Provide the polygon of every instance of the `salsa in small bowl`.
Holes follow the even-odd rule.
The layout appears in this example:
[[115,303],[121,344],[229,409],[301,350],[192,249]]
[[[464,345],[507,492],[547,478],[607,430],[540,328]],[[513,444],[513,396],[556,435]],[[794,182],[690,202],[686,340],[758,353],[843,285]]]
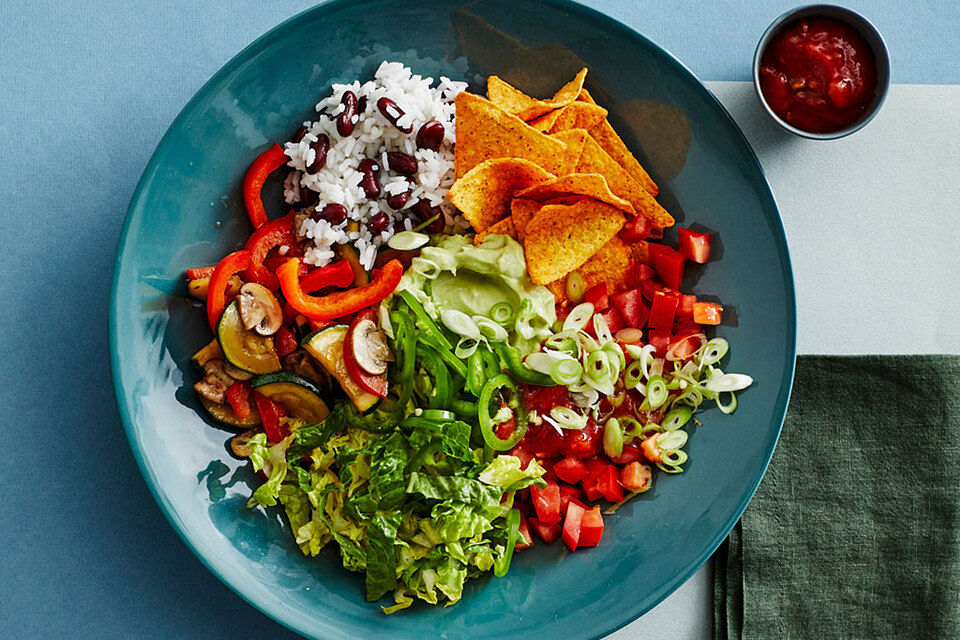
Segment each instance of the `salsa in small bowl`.
[[833,5],[811,5],[792,10],[782,15],[765,31],[755,52],[753,74],[755,87],[761,104],[780,126],[794,134],[813,139],[836,139],[857,131],[869,122],[880,109],[889,86],[889,59],[885,45],[879,33],[866,19],[850,10]]

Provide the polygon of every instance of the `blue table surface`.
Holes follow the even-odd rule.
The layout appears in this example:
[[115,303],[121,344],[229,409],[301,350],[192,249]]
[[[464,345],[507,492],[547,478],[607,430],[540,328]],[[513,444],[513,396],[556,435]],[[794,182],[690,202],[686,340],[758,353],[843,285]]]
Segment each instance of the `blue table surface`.
[[[0,630],[0,637],[196,638],[297,637],[244,603],[202,567],[166,523],[135,466],[115,406],[108,361],[107,312],[115,246],[128,200],[153,149],[182,106],[221,65],[267,29],[313,4],[310,0],[209,0],[197,3],[115,0],[5,0],[0,6],[0,192],[3,196],[3,228],[0,238],[0,298],[12,300],[12,309],[0,314],[0,378],[6,381],[0,424]],[[669,49],[705,80],[747,80],[755,42],[772,19],[800,0],[756,2],[748,0],[596,0],[586,3],[616,17]],[[891,49],[894,82],[957,84],[960,76],[956,42],[960,13],[952,0],[903,3],[898,0],[848,2],[875,22]]]

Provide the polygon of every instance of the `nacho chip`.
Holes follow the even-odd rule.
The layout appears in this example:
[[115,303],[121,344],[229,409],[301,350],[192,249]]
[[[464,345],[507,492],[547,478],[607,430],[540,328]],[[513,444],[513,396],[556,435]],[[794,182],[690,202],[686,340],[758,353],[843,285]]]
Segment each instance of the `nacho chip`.
[[598,200],[614,206],[631,215],[636,215],[633,206],[627,201],[613,194],[603,176],[599,174],[587,174],[573,173],[548,180],[530,187],[516,194],[517,198],[524,198],[540,202],[572,196],[582,196]]
[[577,173],[601,173],[605,178],[611,191],[618,196],[630,202],[638,215],[643,215],[651,220],[656,227],[663,228],[673,225],[675,220],[670,215],[639,182],[635,180],[608,154],[601,147],[592,137],[588,136],[576,168]]
[[558,170],[553,172],[557,175],[566,175],[575,171],[579,162],[584,147],[589,136],[586,130],[582,129],[573,129],[569,130],[550,134],[550,137],[562,142],[566,147],[561,158],[557,159]]
[[579,96],[583,86],[588,71],[585,66],[578,72],[574,78],[555,93],[552,99],[552,102],[564,105],[569,104],[576,100]]
[[480,245],[487,236],[493,234],[500,234],[509,236],[515,240],[517,239],[516,232],[513,225],[513,221],[511,217],[507,217],[492,225],[485,230],[476,234],[474,238],[474,245]]
[[559,118],[563,110],[564,109],[556,109],[528,122],[529,125],[542,132],[546,133],[550,133],[554,125]]
[[589,132],[606,121],[607,110],[599,106],[581,102],[573,102],[558,110],[558,115],[553,119],[553,123],[549,131],[551,133],[572,129],[584,129]]
[[510,114],[515,115],[525,121],[533,120],[556,109],[563,107],[575,101],[579,95],[588,69],[584,68],[573,79],[558,90],[551,100],[539,100],[529,96],[495,75],[488,76],[487,91],[489,100]]
[[520,158],[528,160],[555,174],[566,167],[566,148],[562,140],[545,135],[514,116],[508,114],[488,100],[463,91],[455,98],[457,123],[456,133],[455,175],[459,178],[481,162],[494,158]]
[[561,278],[571,271],[579,267],[618,232],[625,222],[625,216],[619,209],[595,200],[584,200],[568,205],[557,204],[545,205],[527,225],[524,247],[528,271],[534,284],[545,284]]
[[536,216],[543,204],[538,202],[521,198],[514,198],[511,203],[511,217],[517,240],[523,244],[526,236],[526,228],[528,223]]
[[493,158],[480,163],[455,182],[446,196],[463,214],[477,232],[481,232],[511,215],[511,202],[517,192],[524,190],[541,182],[552,179],[554,176],[529,160],[518,158]]
[[[618,291],[627,287],[630,283],[632,264],[631,248],[622,241],[618,236],[614,236],[576,270],[584,280],[585,287],[588,289],[598,284],[606,284],[609,291]],[[568,301],[566,290],[566,280],[571,274],[567,275],[546,285],[554,294],[557,303],[563,303]]]

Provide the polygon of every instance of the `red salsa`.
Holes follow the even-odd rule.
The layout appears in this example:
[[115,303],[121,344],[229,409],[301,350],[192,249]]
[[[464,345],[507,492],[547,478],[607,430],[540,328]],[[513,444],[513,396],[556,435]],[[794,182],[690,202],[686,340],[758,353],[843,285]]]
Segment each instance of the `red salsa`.
[[814,133],[828,133],[843,129],[861,117],[874,97],[877,86],[877,70],[873,52],[862,36],[848,24],[834,18],[813,17],[801,19],[785,26],[769,43],[762,56],[759,74],[761,90],[767,103],[778,116],[795,128]]

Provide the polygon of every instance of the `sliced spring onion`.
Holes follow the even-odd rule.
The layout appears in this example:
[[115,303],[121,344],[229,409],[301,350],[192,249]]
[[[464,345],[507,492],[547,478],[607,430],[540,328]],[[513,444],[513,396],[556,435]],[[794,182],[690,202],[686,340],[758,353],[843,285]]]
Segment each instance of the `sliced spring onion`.
[[653,358],[648,373],[648,378],[655,376],[660,376],[663,374],[665,362],[662,358]]
[[656,441],[657,446],[662,450],[679,450],[685,445],[688,439],[688,432],[678,429],[665,431],[658,435]]
[[447,422],[457,419],[454,413],[450,411],[438,409],[422,409],[419,416],[425,420],[436,422]]
[[489,312],[489,317],[495,322],[502,325],[509,325],[513,323],[515,318],[515,310],[509,302],[501,301],[492,306]]
[[523,363],[529,368],[544,374],[549,374],[554,364],[567,356],[555,355],[555,352],[535,352],[524,358]]
[[647,345],[643,346],[639,354],[635,355],[628,349],[632,356],[641,363],[641,371],[643,378],[648,378],[650,375],[649,367],[653,362],[656,349],[653,345]]
[[429,280],[435,279],[441,272],[441,270],[439,266],[431,260],[423,257],[419,257],[412,261],[411,267],[411,271],[420,275]]
[[619,330],[614,336],[617,341],[625,345],[631,344],[635,345],[642,340],[642,330],[635,328],[629,327]]
[[609,361],[601,350],[589,354],[585,360],[585,376],[589,379],[595,382],[607,382],[612,376],[612,369]]
[[617,343],[612,341],[604,344],[601,350],[610,357],[612,367],[616,362],[615,368],[618,373],[625,367],[626,363],[623,351]]
[[603,440],[603,445],[604,451],[609,458],[618,458],[623,453],[623,433],[617,418],[611,418],[604,423]]
[[460,340],[453,351],[457,358],[464,360],[468,358],[476,352],[480,344],[478,339],[464,336]]
[[574,384],[580,380],[583,374],[583,368],[579,361],[572,358],[564,358],[555,362],[548,373],[554,381],[561,385],[568,386]]
[[668,394],[667,384],[662,376],[658,375],[652,375],[649,380],[646,387],[646,401],[649,405],[650,409],[657,409],[667,400]]
[[694,352],[698,351],[707,341],[706,336],[702,333],[698,333],[685,336],[669,345],[665,357],[666,361],[676,361],[681,359],[676,354],[677,350],[691,340],[697,340],[697,346]]
[[732,392],[728,392],[730,396],[730,401],[725,404],[721,403],[720,395],[719,394],[715,400],[716,403],[721,412],[728,414],[732,413],[736,410],[737,406],[737,399],[736,394]]
[[458,335],[476,340],[481,339],[481,333],[476,323],[466,314],[461,311],[454,309],[445,309],[440,312],[440,318],[443,323],[449,330]]
[[700,368],[709,365],[715,364],[720,361],[729,350],[729,345],[728,341],[722,338],[714,338],[702,346],[698,356]]
[[642,427],[639,421],[631,416],[622,416],[618,418],[622,432],[623,432],[625,443],[628,443],[642,433]]
[[530,301],[525,298],[522,301],[518,310],[514,327],[516,331],[525,339],[530,339],[534,337],[536,331],[530,323],[532,318],[530,313],[531,305]]
[[591,352],[599,350],[601,347],[597,340],[584,331],[582,329],[576,333],[576,338],[582,350]]
[[581,430],[586,426],[588,421],[587,416],[581,414],[568,407],[554,407],[550,413],[550,417],[562,427],[568,429]]
[[749,375],[732,373],[725,374],[717,370],[701,385],[707,389],[718,393],[739,391],[748,387],[753,383],[753,379]]
[[588,302],[584,302],[573,308],[568,315],[563,324],[563,331],[578,331],[582,330],[593,315],[595,308],[593,304]]
[[566,278],[566,294],[570,301],[575,304],[582,302],[586,289],[586,285],[582,276],[576,271],[571,271]]
[[427,244],[430,239],[428,235],[412,231],[402,231],[393,235],[388,242],[389,247],[396,250],[403,251],[415,250]]
[[665,416],[661,423],[662,426],[665,431],[671,431],[679,429],[685,425],[689,421],[693,414],[693,410],[689,407],[681,406],[673,409]]
[[395,336],[391,320],[390,319],[390,311],[384,304],[380,304],[378,310],[379,324],[384,333],[389,339],[394,340]]
[[694,409],[698,408],[703,401],[704,397],[698,388],[688,388],[678,395],[672,402],[673,406],[682,405],[686,405]]
[[574,402],[579,408],[587,409],[596,405],[599,398],[598,392],[594,389],[591,388],[584,391],[576,392],[571,391],[571,396]]
[[485,316],[475,315],[471,317],[478,328],[482,337],[493,342],[504,342],[508,337],[508,333],[504,327]]
[[687,461],[688,457],[685,452],[677,450],[661,450],[660,454],[661,462],[657,463],[658,468],[667,473],[680,473],[684,470],[680,466]]
[[598,343],[602,345],[613,340],[613,338],[606,320],[600,314],[594,315],[593,320],[596,338]]

